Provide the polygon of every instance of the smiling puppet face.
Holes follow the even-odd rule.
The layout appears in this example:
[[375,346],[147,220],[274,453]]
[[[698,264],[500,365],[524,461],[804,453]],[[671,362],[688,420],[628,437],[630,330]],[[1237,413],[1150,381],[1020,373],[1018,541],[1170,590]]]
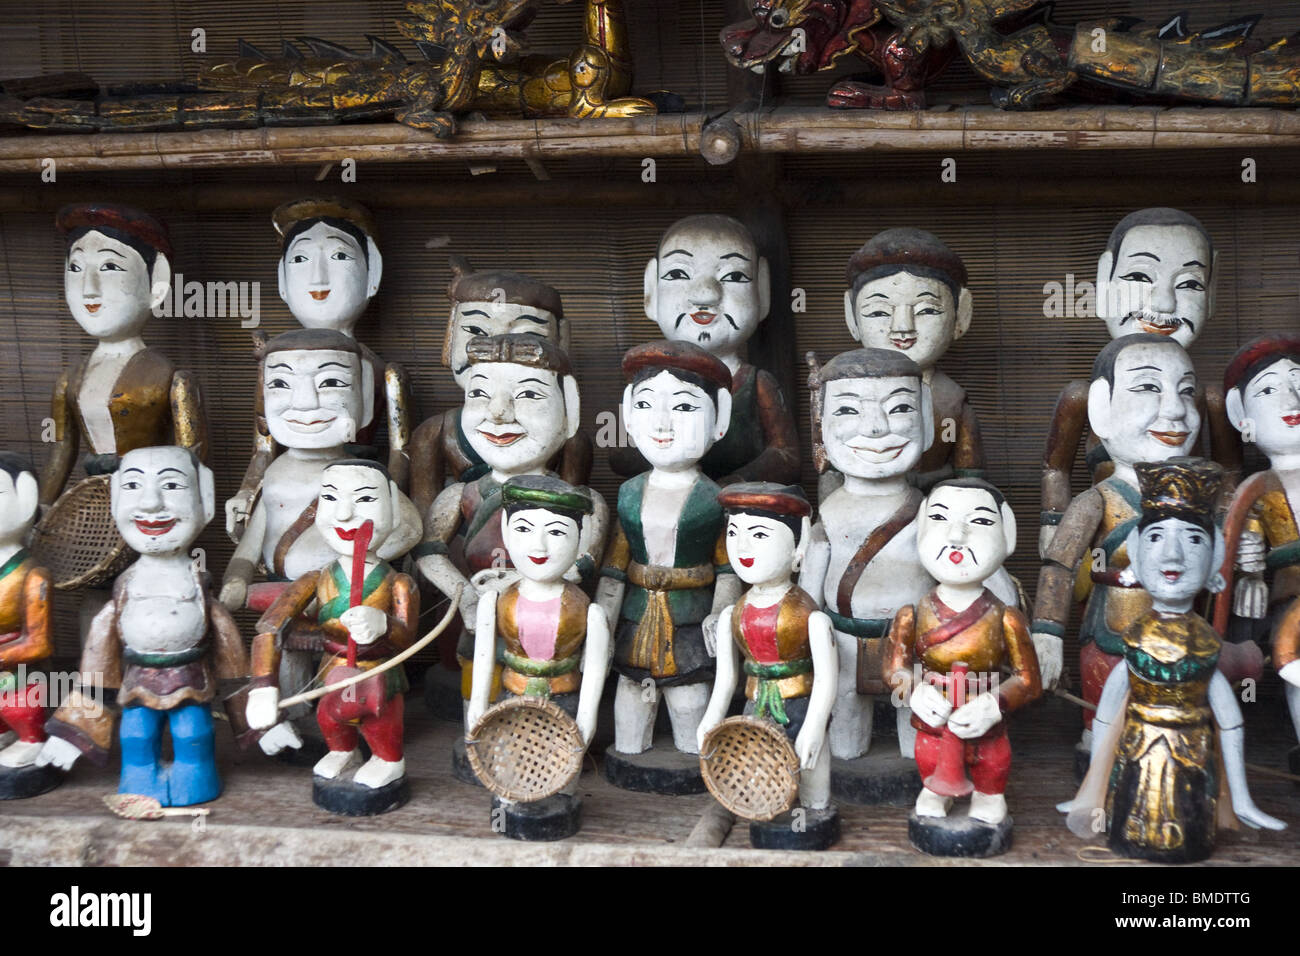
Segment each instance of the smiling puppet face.
[[722,216],[693,216],[676,223],[662,238],[657,257],[648,262],[644,277],[645,314],[657,323],[666,339],[694,344],[718,355],[733,354],[742,347],[768,313],[770,304],[770,280],[768,262],[759,255],[751,234],[738,221]]
[[715,399],[700,384],[679,377],[666,369],[628,385],[624,393],[624,420],[629,439],[652,466],[663,471],[673,471],[694,466],[725,433],[730,417],[729,403],[723,416],[714,402],[728,402],[730,394],[719,391]]
[[158,555],[178,553],[188,549],[215,514],[215,489],[211,469],[196,463],[191,451],[173,445],[136,449],[125,454],[111,480],[112,510],[117,528],[129,547],[141,554]]
[[320,221],[294,236],[284,250],[279,268],[279,293],[295,317],[305,328],[320,328],[344,331],[351,327],[364,311],[369,300],[378,290],[382,268],[377,247],[367,237],[365,248],[355,235],[326,221]]
[[928,390],[916,376],[885,376],[877,378],[846,378],[828,382],[825,387],[821,420],[822,440],[829,463],[844,474],[869,479],[892,477],[905,474],[917,464],[932,437]]
[[1170,518],[1151,524],[1131,534],[1128,544],[1130,560],[1138,580],[1155,601],[1167,606],[1188,606],[1206,586],[1221,564],[1223,553],[1221,536],[1216,543],[1216,534],[1196,524],[1176,518]]
[[994,574],[1014,550],[1016,533],[1015,518],[1009,507],[992,489],[977,481],[941,483],[930,492],[918,516],[917,537],[918,551],[922,565],[936,581],[953,586],[978,584]]
[[307,449],[331,448],[353,441],[359,428],[369,423],[373,414],[373,373],[355,352],[327,349],[285,349],[269,353],[263,363],[263,403],[269,430],[276,441],[285,447]]
[[[1162,221],[1158,215],[1157,222],[1127,226],[1117,248],[1108,248],[1099,261],[1097,281],[1097,310],[1112,338],[1139,332],[1167,335],[1186,348],[1198,337],[1214,310],[1214,268],[1216,256],[1202,228],[1195,222]],[[1186,215],[1168,211],[1168,217],[1182,218]],[[1133,221],[1142,222],[1140,212]]]
[[955,339],[964,333],[970,322],[969,293],[963,296],[964,312],[960,313],[949,285],[938,279],[901,272],[866,282],[856,295],[850,294],[848,318],[851,332],[864,347],[892,349],[905,353],[924,369],[933,367]]
[[1265,454],[1271,457],[1300,454],[1300,360],[1286,355],[1259,371],[1239,390],[1230,390],[1226,396],[1229,418],[1242,430],[1251,429],[1254,441]]
[[737,575],[745,584],[753,585],[784,581],[789,579],[801,554],[794,530],[786,523],[770,515],[740,512],[729,515],[726,536],[728,559]]
[[1196,398],[1197,380],[1187,353],[1172,339],[1147,335],[1138,337],[1128,336],[1117,340],[1099,355],[1098,363],[1110,366],[1112,380],[1108,381],[1105,375],[1095,376],[1090,386],[1088,406],[1089,423],[1114,461],[1127,464],[1160,461],[1187,454],[1195,444],[1201,424]]
[[570,416],[569,397],[576,405],[577,395],[570,376],[560,376],[553,370],[509,362],[477,362],[470,367],[461,418],[463,430],[473,448],[492,468],[505,472],[517,472],[544,466],[576,430],[575,416]]
[[374,524],[368,552],[374,552],[393,530],[397,514],[398,491],[383,469],[372,462],[345,461],[332,463],[323,472],[315,519],[315,527],[332,549],[344,556],[352,556],[357,531],[369,520]]

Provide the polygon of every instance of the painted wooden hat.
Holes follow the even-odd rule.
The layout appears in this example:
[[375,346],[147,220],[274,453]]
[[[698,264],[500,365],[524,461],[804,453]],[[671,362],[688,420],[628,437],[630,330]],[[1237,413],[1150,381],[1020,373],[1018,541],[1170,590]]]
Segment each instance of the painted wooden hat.
[[630,349],[625,353],[622,364],[624,375],[630,383],[642,369],[677,371],[689,373],[716,387],[730,390],[732,383],[731,373],[725,363],[711,353],[691,343],[665,340],[656,340]]
[[56,228],[66,236],[80,229],[111,230],[145,245],[164,255],[169,261],[172,257],[172,248],[166,227],[157,219],[148,213],[130,206],[108,203],[85,203],[65,206],[58,211],[55,218]]
[[810,516],[812,509],[802,489],[796,485],[783,485],[773,482],[745,482],[728,485],[718,496],[718,502],[729,512],[755,512],[799,518]]
[[272,222],[278,235],[282,238],[288,235],[298,223],[309,220],[336,219],[351,223],[373,240],[376,236],[376,225],[372,213],[364,206],[351,200],[317,197],[304,197],[281,204],[272,212]]
[[1257,337],[1241,347],[1229,362],[1224,374],[1224,392],[1248,383],[1254,376],[1279,359],[1288,358],[1300,361],[1300,336],[1282,333]]

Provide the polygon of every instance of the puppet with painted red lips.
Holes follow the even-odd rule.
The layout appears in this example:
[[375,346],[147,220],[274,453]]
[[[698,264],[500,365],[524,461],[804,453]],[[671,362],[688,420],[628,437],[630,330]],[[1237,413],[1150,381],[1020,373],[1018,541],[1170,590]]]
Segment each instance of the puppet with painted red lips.
[[[212,700],[223,698],[233,733],[245,743],[242,702],[229,693],[248,677],[248,659],[234,619],[208,592],[206,574],[197,569],[189,549],[216,511],[213,475],[186,447],[165,446],[132,450],[123,456],[111,484],[112,507],[118,531],[140,558],[114,581],[111,601],[92,620],[82,656],[78,685],[45,726],[49,734],[37,762],[69,769],[82,755],[100,765],[108,760],[117,713],[103,702],[103,690],[116,687],[121,716],[122,765],[119,792],[151,796],[164,806],[187,806],[215,799],[222,789],[215,762]],[[170,727],[175,758],[168,765],[161,760],[163,728]]]
[[[1214,316],[1219,255],[1206,228],[1196,217],[1177,209],[1154,207],[1131,212],[1116,225],[1098,262],[1095,293],[1096,310],[1112,340],[1135,334],[1158,334],[1189,348]],[[1058,397],[1043,457],[1039,551],[1043,557],[1071,499],[1070,473],[1089,421],[1089,383],[1077,379],[1067,384]],[[1242,469],[1242,449],[1225,410],[1224,393],[1213,383],[1196,392],[1197,413],[1205,426],[1199,444],[1202,453],[1223,465],[1229,490]],[[1101,438],[1093,431],[1086,441],[1086,460],[1095,485],[1112,473],[1113,467]]]
[[[335,461],[323,470],[314,520],[319,534],[338,557],[320,570],[306,573],[290,584],[260,620],[252,652],[253,679],[247,707],[248,723],[256,729],[270,728],[278,719],[280,657],[287,631],[305,629],[299,618],[314,602],[317,609],[312,627],[327,657],[319,673],[328,685],[331,673],[345,667],[369,671],[414,643],[420,599],[411,577],[396,571],[380,557],[381,547],[401,521],[403,495],[379,463],[359,459]],[[313,799],[320,807],[349,815],[374,815],[400,806],[407,798],[403,737],[404,694],[408,688],[403,669],[399,665],[358,686],[323,696],[315,714],[329,751],[314,767]],[[362,767],[358,736],[363,736],[373,755]],[[370,537],[362,559],[357,538],[368,524]]]
[[[467,702],[473,682],[473,638],[480,597],[494,596],[517,578],[501,532],[502,485],[515,476],[545,474],[548,464],[577,431],[580,419],[579,393],[567,353],[553,343],[536,335],[514,334],[472,338],[467,347],[469,367],[460,427],[491,470],[476,480],[450,485],[437,496],[427,518],[423,543],[414,552],[420,573],[450,599],[464,585],[459,608],[464,629],[456,650],[462,666],[462,697]],[[603,544],[608,511],[603,499],[592,491],[593,512],[582,521],[582,542],[576,562],[566,575],[576,582],[592,571]],[[490,700],[497,692],[494,680]]]
[[[1097,356],[1088,393],[1088,422],[1114,465],[1114,473],[1075,498],[1068,506],[1045,554],[1038,581],[1032,632],[1045,687],[1055,687],[1063,666],[1062,647],[1071,604],[1087,598],[1079,633],[1083,699],[1096,705],[1110,672],[1122,660],[1124,630],[1150,610],[1150,596],[1141,588],[1118,585],[1115,575],[1129,566],[1128,534],[1140,518],[1140,495],[1134,465],[1182,456],[1195,446],[1202,421],[1198,406],[1198,383],[1189,357],[1175,337],[1141,332],[1112,340]],[[1080,750],[1084,755],[1091,747],[1091,714],[1086,713]]]
[[[677,221],[662,235],[656,257],[648,261],[644,275],[645,314],[656,322],[666,340],[692,343],[719,358],[732,374],[732,409],[728,431],[701,460],[702,472],[721,486],[740,481],[798,482],[800,473],[799,439],[793,416],[775,377],[743,360],[746,344],[770,311],[770,268],[748,229],[736,219],[719,215],[696,215]],[[615,472],[628,477],[642,473],[650,467],[644,456],[632,447],[610,451],[610,465]]]
[[[1010,825],[1004,793],[1011,757],[1004,716],[1041,695],[1039,667],[1025,614],[1004,604],[983,585],[1015,549],[1016,519],[1000,492],[986,481],[968,478],[941,482],[930,491],[918,515],[917,547],[923,566],[938,583],[919,603],[901,608],[892,622],[882,676],[892,690],[896,707],[909,702],[916,735],[915,756],[923,784],[908,831],[916,848],[937,855],[987,856],[1009,847]],[[937,827],[933,821],[948,818],[953,797],[971,793],[969,812]],[[1007,679],[1000,674],[1004,666],[1011,671]]]

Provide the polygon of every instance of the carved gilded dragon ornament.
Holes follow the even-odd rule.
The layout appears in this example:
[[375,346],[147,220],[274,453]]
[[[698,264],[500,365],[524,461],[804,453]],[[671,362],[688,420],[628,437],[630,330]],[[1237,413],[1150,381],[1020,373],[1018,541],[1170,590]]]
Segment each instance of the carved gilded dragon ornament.
[[957,52],[991,85],[993,102],[1008,109],[1031,109],[1085,81],[1091,87],[1090,98],[1108,95],[1158,102],[1182,101],[1237,106],[1293,106],[1300,102],[1300,38],[1288,36],[1266,47],[1249,37],[1260,17],[1247,17],[1202,33],[1187,33],[1181,15],[1155,28],[1124,17],[1066,26],[1051,23],[1052,5],[1030,0],[753,0],[750,19],[724,28],[719,38],[727,59],[737,68],[804,73],[833,69],[847,57],[863,58],[883,78],[877,83],[856,78],[837,81],[828,95],[828,105],[844,108],[917,109],[925,106],[925,87]]
[[[199,68],[196,85],[186,91],[129,96],[99,95],[89,98],[24,97],[11,91],[50,86],[25,80],[6,85],[0,100],[0,122],[54,131],[132,131],[266,125],[300,125],[390,118],[445,138],[455,132],[455,116],[469,112],[518,117],[572,116],[577,117],[626,116],[656,112],[652,101],[628,96],[633,75],[622,0],[585,0],[585,39],[565,58],[528,53],[525,33],[542,0],[434,0],[406,4],[408,15],[396,22],[398,32],[416,45],[420,58],[409,61],[395,45],[370,36],[371,50],[362,54],[314,37],[284,42],[279,56],[269,56],[241,41],[236,57],[208,58]],[[70,85],[84,87],[87,77]]]

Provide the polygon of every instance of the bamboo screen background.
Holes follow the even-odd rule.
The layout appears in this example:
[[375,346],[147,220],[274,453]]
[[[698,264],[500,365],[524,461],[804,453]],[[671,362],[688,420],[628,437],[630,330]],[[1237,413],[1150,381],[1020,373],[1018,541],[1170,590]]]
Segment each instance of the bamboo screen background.
[[[1290,183],[1300,154],[1258,149],[1259,183],[1241,184],[1241,155],[1228,151],[1164,153],[1049,151],[959,154],[957,183],[940,183],[940,155],[887,152],[849,156],[785,156],[780,162],[780,196],[747,194],[735,167],[713,168],[696,159],[660,159],[656,184],[642,183],[639,159],[549,161],[550,182],[539,182],[521,162],[501,162],[492,174],[474,176],[458,161],[418,166],[361,165],[356,184],[340,184],[337,168],[319,184],[312,169],[238,169],[148,174],[60,175],[57,184],[39,184],[34,177],[0,177],[0,327],[13,344],[3,352],[1,446],[46,461],[40,428],[58,372],[88,353],[92,344],[69,317],[62,296],[62,246],[51,222],[61,203],[96,198],[139,203],[168,222],[184,280],[259,282],[262,328],[272,335],[295,325],[276,292],[277,240],[268,218],[276,203],[300,195],[334,191],[374,207],[385,265],[382,288],[357,333],[369,346],[410,371],[421,418],[459,402],[450,375],[439,365],[449,253],[465,254],[479,267],[507,267],[544,278],[563,293],[583,392],[585,426],[595,434],[597,414],[616,410],[622,384],[617,361],[626,348],[659,335],[641,309],[642,270],[663,228],[684,214],[721,211],[744,216],[755,199],[784,203],[791,285],[806,291],[806,312],[794,316],[794,341],[770,343],[783,355],[797,355],[795,407],[803,441],[805,486],[814,495],[803,353],[812,348],[824,359],[853,345],[843,321],[844,266],[851,251],[880,229],[905,224],[931,229],[966,259],[976,306],[972,331],[949,353],[942,367],[966,388],[980,416],[991,478],[1006,492],[1020,519],[1020,547],[1009,566],[1033,592],[1041,449],[1056,396],[1066,380],[1086,376],[1106,331],[1096,318],[1044,316],[1045,284],[1091,281],[1106,237],[1120,216],[1143,205],[1175,204],[1200,216],[1219,244],[1218,315],[1192,350],[1203,380],[1216,381],[1235,347],[1260,332],[1296,329],[1298,191]],[[102,8],[52,2],[41,8],[5,4],[0,73],[18,75],[82,68],[104,82],[177,77],[176,24],[202,24],[211,50],[227,49],[241,35],[275,49],[279,37],[312,32],[359,48],[364,31],[389,36],[401,3],[321,5],[177,3]],[[249,456],[255,367],[248,332],[234,319],[154,319],[144,338],[201,380],[212,429],[219,502],[235,491]],[[697,3],[634,3],[631,18],[643,89],[664,85],[720,106],[725,95],[725,64],[710,43],[724,17],[711,10],[702,31]],[[574,8],[549,9],[531,34],[539,47],[563,48],[575,25]],[[219,515],[199,543],[218,577],[230,556]],[[1203,27],[1256,8],[1241,3],[1204,3],[1196,24]],[[612,502],[618,486],[599,449],[592,484]],[[1261,29],[1270,36],[1300,27],[1300,13],[1272,15]],[[1096,15],[1106,4],[1061,4],[1061,20]],[[791,82],[791,93],[824,92],[824,78]],[[75,631],[60,628],[60,651],[75,651]],[[1076,466],[1076,491],[1086,486],[1082,466]]]

